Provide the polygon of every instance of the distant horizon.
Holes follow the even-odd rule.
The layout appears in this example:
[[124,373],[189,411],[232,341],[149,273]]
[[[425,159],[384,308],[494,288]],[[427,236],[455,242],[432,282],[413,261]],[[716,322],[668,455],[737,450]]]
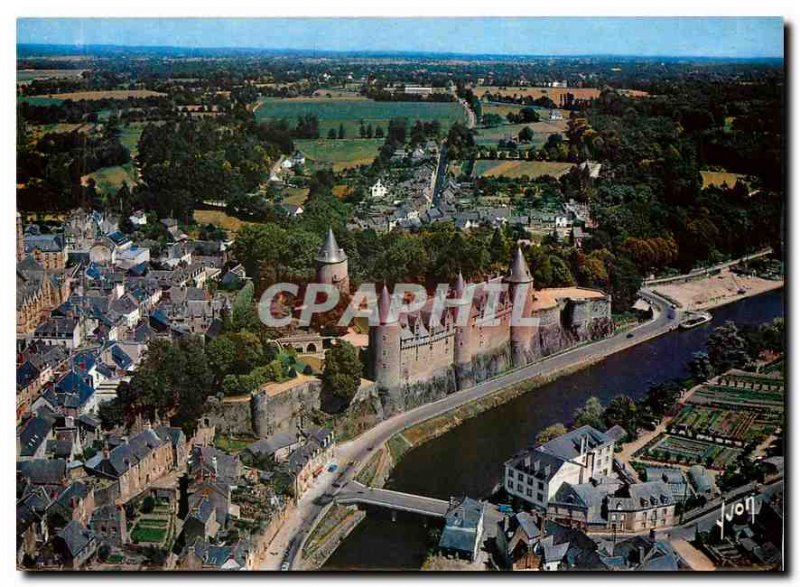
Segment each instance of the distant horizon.
[[[513,57],[567,58],[572,57],[723,59],[747,60],[784,58],[783,20],[777,17],[761,18],[649,18],[573,17],[551,18],[490,18],[483,18],[201,18],[130,19],[125,18],[69,19],[20,18],[17,22],[17,47],[28,46],[100,47],[142,49],[181,49],[189,51],[245,51],[318,53],[413,54]],[[220,42],[209,42],[208,38],[220,38]]]
[[[78,51],[82,48],[95,49],[117,49],[146,50],[152,52],[160,50],[196,52],[219,52],[289,54],[312,55],[362,55],[385,56],[432,56],[474,58],[491,58],[508,59],[513,58],[558,59],[610,59],[631,60],[635,59],[650,60],[664,59],[669,60],[748,61],[784,61],[784,56],[743,56],[673,55],[606,54],[600,53],[573,54],[497,53],[467,53],[452,51],[430,51],[398,49],[394,50],[367,50],[349,49],[345,50],[310,48],[223,46],[147,45],[93,44],[33,43],[18,43],[17,47],[65,48]],[[46,57],[48,56],[35,54],[31,57]]]

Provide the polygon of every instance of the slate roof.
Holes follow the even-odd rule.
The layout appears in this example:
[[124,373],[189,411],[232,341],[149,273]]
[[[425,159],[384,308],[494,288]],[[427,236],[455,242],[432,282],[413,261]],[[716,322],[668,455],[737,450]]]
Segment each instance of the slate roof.
[[32,484],[37,485],[60,485],[65,478],[66,474],[66,461],[63,459],[34,459],[36,460],[21,461],[17,463],[17,470],[21,476]]
[[26,254],[30,254],[37,250],[48,253],[61,252],[64,250],[64,239],[62,235],[54,234],[43,234],[41,235],[28,235],[24,237],[24,248]]
[[439,549],[454,550],[471,554],[474,550],[476,542],[479,538],[478,533],[478,527],[484,514],[485,504],[471,498],[466,497],[461,500],[452,502],[445,518],[445,525],[439,543]]
[[595,429],[588,425],[580,427],[539,446],[537,450],[556,456],[565,460],[572,460],[580,456],[581,444],[585,438],[587,450],[592,450],[601,446],[612,444],[614,440],[606,434]]
[[74,558],[82,552],[90,543],[94,537],[94,533],[86,528],[78,522],[73,520],[58,533],[58,537],[63,540],[69,554]]
[[164,441],[152,430],[147,429],[129,439],[127,443],[121,444],[110,451],[107,458],[100,454],[96,455],[86,463],[87,468],[91,469],[114,478],[118,478],[154,450],[162,445]]
[[333,231],[329,228],[325,241],[319,251],[316,260],[322,263],[339,263],[347,260],[347,256],[343,249],[338,246]]
[[256,456],[261,455],[265,455],[269,456],[282,449],[291,446],[297,442],[297,437],[295,433],[291,432],[279,432],[269,437],[261,439],[249,445],[245,450]]
[[38,378],[41,372],[28,360],[19,367],[17,368],[16,375],[16,383],[18,391],[26,388]]
[[508,272],[506,279],[507,282],[512,283],[531,283],[533,280],[527,263],[520,247],[518,246]]
[[20,456],[27,457],[33,456],[46,440],[53,428],[55,420],[52,416],[46,415],[35,415],[27,420],[22,426],[18,434],[20,446]]

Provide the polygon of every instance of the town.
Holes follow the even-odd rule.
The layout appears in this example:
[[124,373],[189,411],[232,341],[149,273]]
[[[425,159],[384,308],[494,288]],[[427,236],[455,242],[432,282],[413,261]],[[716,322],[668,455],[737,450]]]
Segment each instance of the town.
[[[16,565],[25,571],[252,570],[632,571],[783,570],[786,355],[784,312],[783,59],[544,58],[180,48],[43,45],[30,40],[47,19],[21,19],[17,51],[16,376]],[[387,549],[367,547],[380,533]],[[425,294],[419,301],[402,284]]]

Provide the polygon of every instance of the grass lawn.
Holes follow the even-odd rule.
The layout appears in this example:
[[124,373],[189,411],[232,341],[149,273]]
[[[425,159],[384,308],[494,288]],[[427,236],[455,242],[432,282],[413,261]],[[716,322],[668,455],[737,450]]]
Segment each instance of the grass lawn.
[[138,181],[138,174],[132,162],[119,166],[105,167],[87,175],[96,181],[98,191],[105,194],[115,194],[122,186],[125,181],[131,189]]
[[214,441],[215,447],[225,452],[232,453],[236,453],[240,452],[255,441],[255,438],[238,438],[234,437],[230,438],[222,435],[216,435]]
[[339,140],[319,139],[317,140],[301,140],[295,141],[296,147],[305,154],[307,158],[317,164],[330,164],[335,172],[347,168],[371,164],[374,160],[383,144],[383,139],[345,139]]
[[721,187],[724,183],[730,188],[734,187],[739,180],[744,180],[745,176],[744,175],[727,172],[711,171],[700,171],[701,174],[704,188],[711,186],[717,186]]
[[302,206],[306,201],[309,192],[309,188],[291,187],[287,187],[285,190],[284,203]]
[[144,129],[145,123],[136,122],[120,126],[120,141],[128,150],[131,154],[131,156],[135,156],[138,151],[138,142]]
[[167,532],[167,528],[144,527],[138,523],[131,533],[131,540],[134,542],[162,543],[166,537]]
[[466,122],[464,110],[457,102],[438,103],[434,102],[379,102],[363,98],[320,98],[265,98],[258,105],[255,112],[257,120],[286,118],[292,126],[300,115],[313,114],[318,117],[320,124],[320,136],[325,137],[331,128],[338,130],[340,124],[344,126],[346,139],[354,139],[359,137],[359,128],[361,119],[365,124],[372,124],[373,128],[380,126],[386,131],[390,118],[407,118],[410,125],[417,120],[440,120],[444,131],[455,122]]
[[208,224],[213,224],[227,231],[236,232],[244,226],[250,223],[231,216],[220,210],[195,210],[193,217],[196,223],[203,225]]
[[502,176],[516,178],[521,177],[526,175],[531,178],[535,178],[549,175],[557,178],[569,171],[575,165],[571,163],[540,161],[512,160],[480,160],[475,163],[474,175],[478,177],[493,177]]

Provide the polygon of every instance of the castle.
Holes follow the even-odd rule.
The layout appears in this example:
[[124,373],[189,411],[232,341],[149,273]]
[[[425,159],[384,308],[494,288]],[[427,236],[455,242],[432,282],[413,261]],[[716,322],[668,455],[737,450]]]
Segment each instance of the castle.
[[[523,366],[545,356],[585,341],[606,337],[613,332],[610,296],[598,290],[575,287],[534,289],[533,278],[521,249],[517,248],[506,275],[475,284],[467,284],[460,274],[448,293],[444,312],[437,311],[443,300],[429,299],[421,309],[399,315],[393,311],[390,294],[385,287],[380,295],[376,325],[370,327],[367,366],[367,376],[373,379],[379,389],[411,392],[436,380],[442,380],[448,392],[469,386],[509,369]],[[347,284],[346,256],[330,233],[318,256],[318,277],[326,283]],[[397,407],[408,408],[410,403],[404,398]],[[459,319],[461,310],[468,312],[466,320]],[[515,299],[522,305],[515,309]],[[392,403],[399,404],[397,396]]]

